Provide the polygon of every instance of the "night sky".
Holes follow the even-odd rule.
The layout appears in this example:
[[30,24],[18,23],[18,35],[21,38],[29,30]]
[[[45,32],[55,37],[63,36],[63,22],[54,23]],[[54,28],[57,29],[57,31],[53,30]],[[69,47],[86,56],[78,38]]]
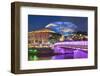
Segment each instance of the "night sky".
[[88,28],[88,18],[86,17],[78,17],[64,16],[53,16],[39,15],[28,15],[28,32],[41,29],[45,28],[45,26],[51,23],[56,22],[60,22],[58,21],[62,22],[61,21],[67,22],[71,22],[75,24],[77,26],[78,30],[79,31],[83,32],[87,32]]

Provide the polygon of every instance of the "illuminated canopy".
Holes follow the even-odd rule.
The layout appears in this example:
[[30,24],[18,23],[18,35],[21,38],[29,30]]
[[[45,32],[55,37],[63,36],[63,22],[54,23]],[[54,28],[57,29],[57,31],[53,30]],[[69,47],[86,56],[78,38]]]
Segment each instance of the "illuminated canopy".
[[57,33],[61,34],[65,36],[69,35],[75,32],[76,32],[77,27],[74,23],[70,22],[54,22],[49,24],[44,28],[47,28],[51,29],[51,30],[56,32]]

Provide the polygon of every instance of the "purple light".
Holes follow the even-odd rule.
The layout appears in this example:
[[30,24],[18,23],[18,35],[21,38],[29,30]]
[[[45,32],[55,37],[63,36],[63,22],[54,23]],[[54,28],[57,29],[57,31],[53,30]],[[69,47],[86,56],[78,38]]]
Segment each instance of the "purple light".
[[57,55],[52,57],[53,60],[58,59],[64,59],[64,55]]
[[70,42],[59,42],[54,44],[54,46],[59,45],[88,45],[88,41],[72,41]]
[[82,50],[75,50],[74,53],[74,58],[87,58],[88,56],[87,52]]
[[[71,41],[71,42],[59,42],[59,43],[55,43],[53,47],[55,53],[60,53],[60,54],[63,54],[63,56],[62,55],[57,55],[57,56],[52,57],[52,59],[64,59],[65,58],[65,59],[72,59],[72,58],[87,58],[88,57],[88,52],[87,51],[84,51],[84,48],[82,48],[80,47],[80,49],[75,46],[77,46],[79,45],[83,47],[85,45],[87,47],[88,42],[87,41]],[[74,48],[69,48],[69,46],[68,45],[72,46],[71,45],[74,45]],[[66,57],[66,58],[65,57]]]
[[55,47],[54,50],[55,53],[60,53],[64,54],[65,52],[65,50],[64,49],[59,47]]
[[55,48],[67,48],[78,49],[82,49],[80,50],[84,49],[82,50],[86,49],[87,51],[88,45],[88,41],[74,41],[68,42],[69,41],[65,42],[58,42],[56,43],[52,46],[50,47],[55,50],[57,49]]

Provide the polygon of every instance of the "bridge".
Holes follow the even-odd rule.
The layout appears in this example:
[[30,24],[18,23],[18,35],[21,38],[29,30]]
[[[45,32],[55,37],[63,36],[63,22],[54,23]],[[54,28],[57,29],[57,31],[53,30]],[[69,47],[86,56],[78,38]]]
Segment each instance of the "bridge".
[[81,51],[79,50],[87,52],[88,46],[88,41],[67,41],[65,42],[60,42],[56,43],[51,47],[54,51],[56,53],[70,53],[74,51]]

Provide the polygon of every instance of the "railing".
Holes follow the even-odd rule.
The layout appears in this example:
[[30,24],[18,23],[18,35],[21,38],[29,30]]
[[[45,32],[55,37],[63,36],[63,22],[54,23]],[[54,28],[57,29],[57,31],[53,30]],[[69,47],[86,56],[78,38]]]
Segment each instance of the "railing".
[[88,45],[88,41],[69,41],[71,42],[67,41],[69,42],[65,41],[67,42],[59,42],[54,44],[54,46],[58,45],[62,45],[60,46],[65,45]]

